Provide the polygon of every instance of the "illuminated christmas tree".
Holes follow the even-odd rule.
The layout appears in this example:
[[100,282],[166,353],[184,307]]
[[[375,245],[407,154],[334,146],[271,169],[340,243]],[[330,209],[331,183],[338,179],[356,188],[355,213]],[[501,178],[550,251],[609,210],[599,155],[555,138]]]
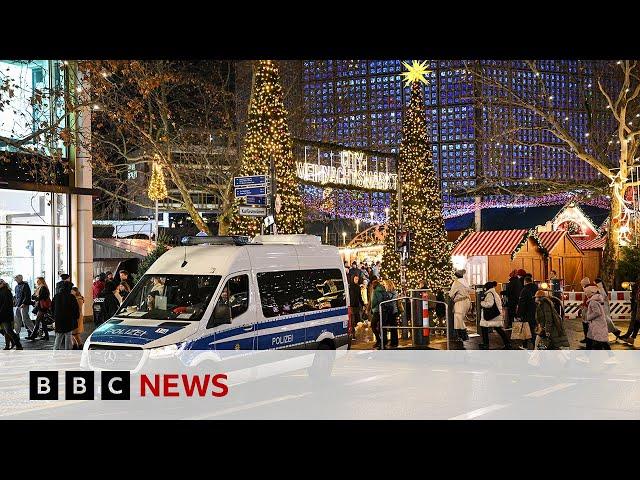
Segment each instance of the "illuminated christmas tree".
[[[280,197],[282,210],[276,215],[277,233],[282,234],[303,233],[304,222],[301,198],[292,151],[290,134],[286,120],[287,114],[283,101],[283,94],[279,79],[278,67],[273,60],[260,60],[254,78],[250,103],[241,171],[241,176],[258,175],[269,175],[270,163],[273,158],[276,175],[276,192]],[[241,216],[238,213],[239,206],[243,204],[243,200],[235,199],[230,229],[231,234],[253,236],[260,233],[261,218]]]
[[154,161],[152,167],[152,175],[148,187],[148,193],[147,191],[148,198],[155,201],[159,201],[165,199],[168,195],[166,183],[162,167],[158,161]]
[[389,218],[385,226],[385,241],[382,259],[382,269],[381,274],[383,278],[392,280],[396,285],[400,286],[400,257],[396,250],[395,242],[397,229],[397,195],[393,193],[390,196],[391,205],[390,206]]
[[[412,65],[404,64],[408,71],[403,74],[411,88],[411,99],[403,120],[403,138],[400,148],[400,155],[398,166],[401,184],[402,206],[402,229],[412,232],[411,253],[407,262],[407,288],[417,288],[424,280],[426,287],[433,290],[444,289],[450,287],[452,276],[452,268],[450,254],[442,212],[442,204],[440,184],[436,176],[431,157],[431,145],[428,138],[423,87],[421,83],[428,84],[425,75],[429,73],[426,68],[426,62],[418,62],[414,61]],[[386,243],[387,257],[389,248],[395,241],[395,235],[391,235],[394,241]]]

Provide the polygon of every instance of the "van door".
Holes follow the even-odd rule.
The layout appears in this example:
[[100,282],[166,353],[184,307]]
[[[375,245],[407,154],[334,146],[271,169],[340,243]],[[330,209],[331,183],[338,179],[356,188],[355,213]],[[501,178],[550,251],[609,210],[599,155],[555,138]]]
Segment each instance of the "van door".
[[210,325],[216,327],[214,342],[215,350],[254,350],[256,346],[256,324],[254,308],[250,308],[250,285],[248,272],[241,272],[228,278],[215,304]]

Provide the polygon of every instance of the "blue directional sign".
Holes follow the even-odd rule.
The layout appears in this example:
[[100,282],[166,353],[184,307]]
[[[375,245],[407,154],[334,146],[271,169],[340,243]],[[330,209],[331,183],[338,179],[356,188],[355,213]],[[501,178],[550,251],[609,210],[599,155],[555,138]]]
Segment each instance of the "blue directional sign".
[[266,189],[265,185],[260,187],[235,188],[235,197],[257,196],[266,195]]
[[246,204],[249,205],[266,205],[266,196],[247,196],[246,199]]
[[267,175],[255,175],[257,176],[252,176],[234,177],[234,188],[241,187],[248,187],[261,186],[267,183]]

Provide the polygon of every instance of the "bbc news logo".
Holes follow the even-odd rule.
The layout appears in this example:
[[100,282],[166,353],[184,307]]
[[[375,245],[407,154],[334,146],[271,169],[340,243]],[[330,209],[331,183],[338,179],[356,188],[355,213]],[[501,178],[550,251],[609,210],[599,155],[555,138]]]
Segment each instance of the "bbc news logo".
[[[139,397],[195,397],[214,397],[218,398],[226,396],[229,391],[226,374],[219,373],[213,375],[161,374],[149,375],[143,374],[139,376]],[[129,371],[102,371],[100,381],[100,400],[131,400],[131,379]],[[94,384],[95,378],[93,371],[65,371],[65,400],[95,400]],[[59,400],[59,371],[31,371],[29,384],[30,400]]]

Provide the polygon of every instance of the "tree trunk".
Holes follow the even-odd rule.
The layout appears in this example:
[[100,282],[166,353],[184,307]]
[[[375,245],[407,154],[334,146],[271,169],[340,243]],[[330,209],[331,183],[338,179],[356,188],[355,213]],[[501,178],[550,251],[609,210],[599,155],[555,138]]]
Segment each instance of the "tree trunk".
[[182,197],[185,209],[199,230],[209,235],[211,235],[210,229],[206,224],[195,207],[191,198],[190,193],[179,174],[175,170],[173,166],[170,162],[166,162],[165,166],[168,170],[174,183],[178,189]]
[[623,208],[624,182],[617,179],[612,186],[611,197],[611,207],[607,240],[603,258],[602,271],[602,276],[610,287],[614,289],[616,282],[616,275],[618,264],[620,257],[620,230],[623,213]]

